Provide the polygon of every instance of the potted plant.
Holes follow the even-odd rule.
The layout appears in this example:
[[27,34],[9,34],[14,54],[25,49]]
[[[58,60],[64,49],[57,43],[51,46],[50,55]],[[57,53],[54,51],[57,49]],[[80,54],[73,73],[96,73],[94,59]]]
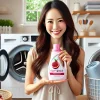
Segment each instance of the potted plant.
[[8,33],[12,33],[12,28],[14,25],[13,21],[9,20],[6,20],[6,24],[8,32]]
[[0,33],[12,33],[12,28],[14,25],[13,21],[12,21],[8,19],[9,20],[0,19]]
[[9,20],[6,20],[7,27],[8,26],[13,27],[14,25],[13,21]]

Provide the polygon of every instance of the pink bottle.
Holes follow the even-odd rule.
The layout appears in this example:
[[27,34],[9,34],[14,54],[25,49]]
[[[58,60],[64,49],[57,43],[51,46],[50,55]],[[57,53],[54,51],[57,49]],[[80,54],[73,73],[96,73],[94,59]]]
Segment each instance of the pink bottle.
[[60,45],[58,44],[53,44],[53,50],[52,51],[50,60],[48,68],[48,72],[49,80],[65,80],[67,76],[67,72],[66,63],[62,61],[59,57],[59,54],[61,50],[60,49]]

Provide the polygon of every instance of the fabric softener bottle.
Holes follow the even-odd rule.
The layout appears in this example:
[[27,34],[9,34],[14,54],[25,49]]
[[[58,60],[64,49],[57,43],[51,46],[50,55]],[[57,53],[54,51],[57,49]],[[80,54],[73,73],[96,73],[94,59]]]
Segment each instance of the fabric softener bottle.
[[58,44],[53,44],[53,49],[51,53],[51,56],[48,68],[48,72],[49,80],[65,80],[67,76],[66,77],[67,73],[66,62],[64,62],[59,58],[59,54],[61,50],[60,49],[60,45]]

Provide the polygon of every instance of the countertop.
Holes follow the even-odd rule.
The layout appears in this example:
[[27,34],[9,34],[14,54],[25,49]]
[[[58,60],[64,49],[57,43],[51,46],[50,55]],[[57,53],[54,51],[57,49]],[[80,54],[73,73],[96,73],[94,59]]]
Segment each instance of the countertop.
[[78,98],[75,100],[88,100],[88,97],[85,95],[80,95],[75,97]]

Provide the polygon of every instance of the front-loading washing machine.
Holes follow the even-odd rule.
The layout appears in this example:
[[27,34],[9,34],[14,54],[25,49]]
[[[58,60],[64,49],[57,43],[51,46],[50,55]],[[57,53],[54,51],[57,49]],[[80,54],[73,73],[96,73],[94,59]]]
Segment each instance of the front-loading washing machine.
[[1,49],[3,49],[7,51],[9,58],[9,73],[4,81],[1,82],[1,89],[3,89],[11,91],[11,92],[13,95],[12,99],[13,98],[30,98],[33,96],[31,95],[26,95],[24,91],[24,84],[25,78],[26,64],[26,60],[28,52],[29,51],[31,47],[35,47],[36,39],[38,36],[38,34],[1,34]]
[[[92,62],[93,61],[100,61],[100,37],[93,37],[95,38],[91,37],[93,38],[89,37],[91,38],[85,38],[81,39],[82,41],[82,46],[85,52],[85,57],[84,70],[84,76],[86,73],[86,69],[85,71],[86,66]],[[85,80],[84,78],[84,83],[83,94],[86,94],[86,88],[85,83],[86,85]]]

